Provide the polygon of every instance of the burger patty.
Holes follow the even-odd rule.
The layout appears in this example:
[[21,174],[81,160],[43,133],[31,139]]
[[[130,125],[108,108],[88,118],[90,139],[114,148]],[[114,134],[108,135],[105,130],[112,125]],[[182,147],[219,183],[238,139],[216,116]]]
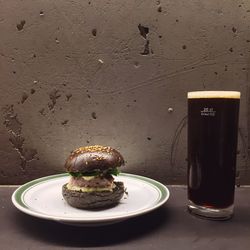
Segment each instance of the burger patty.
[[71,176],[70,181],[69,179],[68,187],[91,188],[110,188],[113,186],[114,178],[110,175],[106,176],[99,176],[83,177],[85,176],[79,177],[75,177]]

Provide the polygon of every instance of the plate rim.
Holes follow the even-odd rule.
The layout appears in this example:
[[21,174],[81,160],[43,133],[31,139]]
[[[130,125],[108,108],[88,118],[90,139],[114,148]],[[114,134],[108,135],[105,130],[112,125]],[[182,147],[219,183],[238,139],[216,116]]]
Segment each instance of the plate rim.
[[39,184],[55,179],[64,178],[70,175],[67,173],[59,173],[61,174],[50,175],[46,176],[36,179],[30,181],[18,187],[13,193],[11,197],[12,202],[15,207],[22,212],[35,217],[59,222],[70,223],[86,223],[90,224],[95,223],[99,223],[125,220],[137,216],[139,216],[154,210],[163,205],[170,197],[170,193],[168,189],[165,185],[158,181],[145,176],[127,173],[120,173],[118,176],[131,178],[142,181],[149,185],[153,186],[157,190],[159,194],[159,198],[155,204],[141,211],[134,212],[124,215],[110,216],[102,218],[98,217],[98,218],[81,218],[57,216],[49,215],[32,209],[25,204],[22,199],[26,192],[31,188]]

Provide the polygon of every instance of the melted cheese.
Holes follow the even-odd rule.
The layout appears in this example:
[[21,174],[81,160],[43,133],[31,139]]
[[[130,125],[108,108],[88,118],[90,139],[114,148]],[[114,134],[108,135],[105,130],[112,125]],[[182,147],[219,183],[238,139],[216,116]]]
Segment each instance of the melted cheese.
[[113,191],[113,189],[115,186],[115,185],[113,182],[111,186],[110,184],[110,187],[100,188],[79,187],[79,186],[72,185],[69,183],[68,182],[67,187],[68,189],[74,191],[89,192],[94,192],[109,191]]
[[88,181],[93,179],[97,177],[95,176],[82,176],[83,179]]

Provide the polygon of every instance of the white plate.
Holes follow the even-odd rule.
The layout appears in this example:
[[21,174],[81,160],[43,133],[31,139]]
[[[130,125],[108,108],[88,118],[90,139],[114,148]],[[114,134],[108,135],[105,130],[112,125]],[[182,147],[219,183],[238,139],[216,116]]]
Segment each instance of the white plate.
[[16,208],[29,215],[41,218],[55,221],[67,224],[83,226],[94,226],[114,223],[149,212],[163,205],[169,199],[169,190],[164,185],[159,182],[149,178],[133,174],[121,173],[119,176],[115,177],[116,181],[123,181],[129,195],[125,195],[117,206],[111,208],[100,210],[85,210],[73,208],[66,203],[62,195],[62,185],[68,182],[69,176],[68,174],[62,174],[49,176],[34,180],[19,187],[12,195],[12,201]]

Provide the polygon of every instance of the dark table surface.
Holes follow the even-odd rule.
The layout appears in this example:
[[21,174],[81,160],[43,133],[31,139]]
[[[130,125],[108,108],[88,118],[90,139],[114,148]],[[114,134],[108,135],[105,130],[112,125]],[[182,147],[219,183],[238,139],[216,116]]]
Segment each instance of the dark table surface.
[[235,215],[230,221],[211,221],[198,218],[189,214],[186,209],[186,187],[169,186],[171,197],[162,207],[150,213],[112,225],[86,228],[70,226],[51,221],[44,220],[32,217],[21,212],[14,207],[11,202],[11,195],[16,187],[10,187],[0,186],[0,249],[6,250],[11,249],[77,249],[136,249],[140,250],[153,249],[169,249],[173,250],[178,249],[219,249],[223,250],[230,249],[239,250],[244,249],[250,249],[250,187],[241,187],[236,189],[235,206]]

